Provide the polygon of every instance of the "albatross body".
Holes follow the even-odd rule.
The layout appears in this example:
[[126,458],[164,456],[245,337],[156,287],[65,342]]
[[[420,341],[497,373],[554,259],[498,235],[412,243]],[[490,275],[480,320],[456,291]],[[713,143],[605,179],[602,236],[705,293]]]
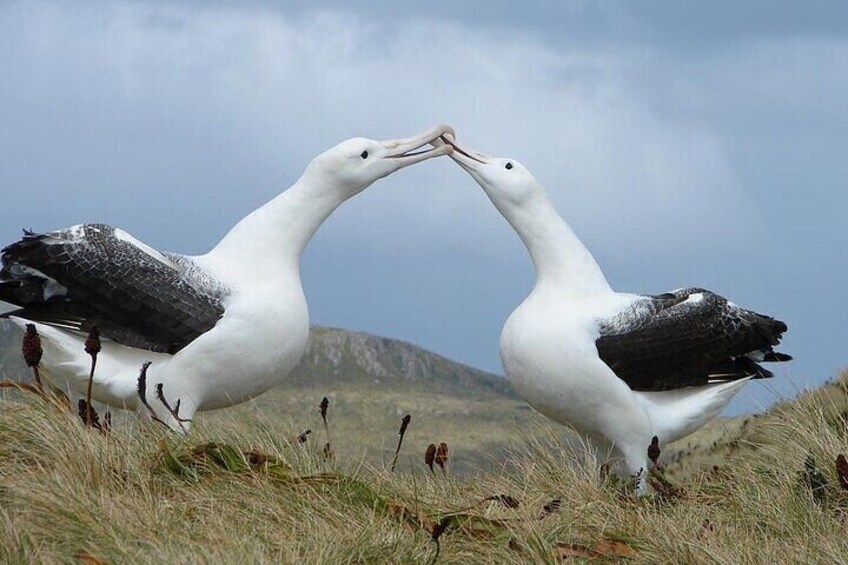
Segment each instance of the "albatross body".
[[[293,186],[240,221],[209,253],[197,257],[158,252],[121,230],[102,224],[85,224],[50,233],[25,232],[23,239],[3,249],[0,276],[0,299],[19,308],[5,315],[21,327],[35,322],[44,346],[43,364],[53,378],[80,392],[85,390],[91,362],[83,347],[87,332],[95,326],[104,338],[93,383],[93,398],[118,407],[138,408],[137,379],[143,363],[151,362],[146,376],[150,392],[161,382],[164,396],[172,407],[179,399],[179,417],[190,419],[195,412],[237,404],[262,393],[278,383],[293,369],[306,347],[309,329],[309,316],[299,274],[300,254],[323,221],[342,203],[376,181],[404,167],[450,152],[451,148],[414,151],[451,129],[447,126],[439,126],[412,138],[380,142],[362,138],[348,139],[315,158]],[[182,427],[162,403],[150,401],[157,417],[175,428]]]
[[658,295],[639,295],[614,292],[593,257],[557,212],[543,188],[527,169],[514,160],[494,158],[461,146],[447,136],[443,140],[455,147],[451,158],[465,169],[478,183],[521,238],[532,257],[537,277],[533,290],[508,319],[501,333],[500,350],[505,373],[513,386],[534,408],[557,422],[569,424],[613,458],[617,475],[638,477],[637,491],[642,494],[646,489],[647,449],[655,436],[661,445],[689,435],[715,417],[748,380],[773,376],[757,363],[792,359],[774,350],[787,326],[783,322],[746,310],[705,289],[688,288]]

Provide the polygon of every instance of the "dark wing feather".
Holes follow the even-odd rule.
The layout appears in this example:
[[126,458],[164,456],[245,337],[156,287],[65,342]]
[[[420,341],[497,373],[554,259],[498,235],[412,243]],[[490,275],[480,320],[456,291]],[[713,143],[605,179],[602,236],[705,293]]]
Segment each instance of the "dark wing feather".
[[767,378],[773,375],[757,363],[764,361],[785,361],[792,358],[773,350],[787,329],[786,324],[773,318],[740,308],[722,297],[704,289],[690,288],[655,296],[647,296],[633,304],[631,308],[609,319],[598,322],[600,336],[596,341],[599,357],[634,390],[647,391],[665,390],[739,379],[744,377]]
[[45,323],[86,331],[95,324],[103,336],[126,345],[174,353],[215,325],[223,313],[221,302],[224,292],[211,281],[200,279],[190,259],[174,255],[165,256],[140,247],[127,237],[119,237],[111,226],[99,224],[89,224],[61,231],[42,234],[27,232],[21,240],[2,250],[2,269],[0,273],[0,299],[20,307],[9,314]]

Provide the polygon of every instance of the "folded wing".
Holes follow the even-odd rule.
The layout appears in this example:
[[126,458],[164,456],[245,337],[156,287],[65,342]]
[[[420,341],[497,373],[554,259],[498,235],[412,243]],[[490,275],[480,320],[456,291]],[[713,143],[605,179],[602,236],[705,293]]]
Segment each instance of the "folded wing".
[[735,380],[748,377],[767,378],[773,374],[760,366],[760,362],[789,361],[790,356],[774,351],[787,327],[784,322],[740,307],[709,291],[698,288],[688,288],[656,296],[642,297],[625,310],[598,323],[599,337],[596,344],[600,358],[635,391],[658,391]]
[[129,346],[174,353],[214,326],[225,310],[221,303],[227,291],[195,266],[189,257],[157,252],[123,231],[104,224],[86,224],[54,232],[44,233],[25,232],[22,239],[2,250],[0,276],[0,299],[19,307],[8,314],[73,330],[87,331],[92,326],[97,326],[103,336]]

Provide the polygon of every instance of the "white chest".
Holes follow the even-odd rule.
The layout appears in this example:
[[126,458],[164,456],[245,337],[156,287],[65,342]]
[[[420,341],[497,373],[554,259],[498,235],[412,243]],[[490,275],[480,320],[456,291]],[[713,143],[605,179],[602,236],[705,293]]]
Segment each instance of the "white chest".
[[508,319],[502,331],[500,350],[505,373],[511,384],[534,408],[557,421],[575,424],[593,419],[593,415],[604,403],[610,389],[622,385],[598,358],[595,342],[597,336],[595,306],[588,308],[562,301],[540,299],[531,295]]
[[195,343],[203,349],[191,353],[205,358],[204,367],[200,373],[204,390],[202,409],[212,409],[238,403],[261,394],[281,382],[295,366],[306,348],[309,330],[309,317],[305,299],[300,285],[289,285],[285,288],[270,287],[266,290],[256,291],[234,299],[227,307],[225,315],[215,328]]

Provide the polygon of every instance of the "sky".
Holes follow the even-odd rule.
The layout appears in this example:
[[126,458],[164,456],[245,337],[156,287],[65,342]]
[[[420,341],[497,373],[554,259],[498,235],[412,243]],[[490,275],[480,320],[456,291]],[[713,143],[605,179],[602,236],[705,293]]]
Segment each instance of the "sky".
[[[747,386],[728,413],[756,410],[830,378],[847,365],[848,195],[848,3],[734,2],[495,1],[369,2],[88,1],[0,2],[0,243],[14,242],[23,227],[46,231],[93,220],[119,226],[155,248],[189,254],[205,253],[239,219],[292,184],[312,157],[350,136],[390,139],[411,135],[442,121],[454,125],[459,139],[488,153],[520,160],[549,191],[557,207],[598,260],[616,290],[654,294],[685,286],[703,286],[790,324],[782,348],[797,360],[774,368],[777,378]],[[313,322],[403,339],[472,366],[500,373],[498,339],[502,323],[533,286],[532,266],[519,240],[476,184],[448,159],[435,159],[398,172],[346,203],[322,227],[303,255],[302,276]]]

